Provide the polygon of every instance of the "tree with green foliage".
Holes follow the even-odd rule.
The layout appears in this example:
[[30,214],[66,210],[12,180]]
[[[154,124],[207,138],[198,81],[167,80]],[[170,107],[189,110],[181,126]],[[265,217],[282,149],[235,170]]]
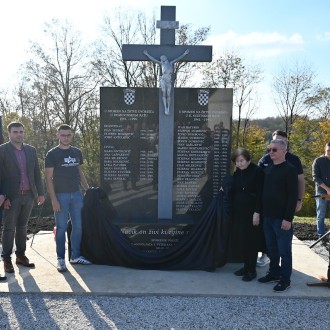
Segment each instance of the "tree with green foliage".
[[[265,140],[266,131],[257,125],[251,124],[246,128],[244,132],[237,134],[237,126],[233,124],[233,130],[232,135],[233,139],[232,144],[232,152],[237,148],[236,145],[243,147],[248,150],[252,154],[253,161],[257,163],[259,159],[263,156],[266,150],[267,144]],[[241,135],[245,134],[244,144],[238,144],[236,140],[235,140],[237,136]]]
[[290,150],[298,156],[301,160],[304,168],[306,187],[305,195],[302,212],[300,213],[304,215],[315,216],[315,202],[313,197],[315,194],[315,184],[312,179],[312,164],[314,159],[324,154],[324,148],[326,143],[330,142],[330,122],[318,119],[300,118],[294,122],[290,139]]

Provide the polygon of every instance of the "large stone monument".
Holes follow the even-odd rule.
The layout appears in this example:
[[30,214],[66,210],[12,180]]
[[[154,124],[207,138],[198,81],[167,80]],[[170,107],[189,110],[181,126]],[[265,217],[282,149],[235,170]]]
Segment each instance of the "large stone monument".
[[161,67],[160,88],[101,88],[101,184],[108,192],[116,213],[113,219],[134,244],[149,250],[158,250],[172,246],[188,233],[204,212],[221,187],[222,180],[229,170],[229,161],[231,134],[232,89],[209,89],[183,88],[173,89],[173,66],[176,61],[212,61],[212,48],[208,46],[183,46],[175,45],[175,28],[179,27],[175,19],[175,7],[161,7],[161,21],[156,23],[161,30],[161,45],[123,45],[123,60],[156,61]]

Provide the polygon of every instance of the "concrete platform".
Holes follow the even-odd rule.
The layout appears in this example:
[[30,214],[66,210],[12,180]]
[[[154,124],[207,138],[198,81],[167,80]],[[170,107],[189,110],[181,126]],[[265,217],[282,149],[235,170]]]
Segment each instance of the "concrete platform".
[[[15,274],[7,274],[7,281],[0,283],[0,292],[19,293],[50,293],[101,294],[117,296],[164,295],[201,296],[274,296],[302,298],[313,297],[330,299],[330,290],[325,287],[308,287],[305,283],[318,281],[318,277],[327,273],[328,263],[309,249],[307,245],[295,238],[293,242],[293,264],[292,287],[286,292],[281,294],[272,292],[273,284],[260,284],[255,280],[251,282],[244,282],[232,273],[242,265],[230,263],[214,272],[196,271],[173,271],[139,270],[120,267],[93,265],[88,266],[78,265],[73,266],[67,263],[68,271],[60,274],[56,269],[55,243],[52,232],[39,232],[34,238],[31,248],[32,239],[27,242],[27,257],[36,264],[36,269],[31,269],[14,265]],[[257,268],[258,277],[264,276],[269,267]],[[1,262],[0,267],[4,266]]]

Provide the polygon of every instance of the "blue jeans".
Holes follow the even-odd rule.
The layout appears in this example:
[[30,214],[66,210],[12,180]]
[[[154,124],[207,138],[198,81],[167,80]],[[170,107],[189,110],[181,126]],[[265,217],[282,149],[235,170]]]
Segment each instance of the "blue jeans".
[[316,219],[317,227],[317,232],[319,236],[320,237],[324,235],[326,233],[324,221],[326,216],[327,211],[330,205],[330,201],[326,200],[322,200],[321,198],[316,198],[316,211],[317,215]]
[[70,258],[73,259],[80,257],[80,248],[82,233],[82,228],[81,211],[83,204],[83,197],[80,191],[69,193],[57,193],[56,196],[59,202],[60,206],[60,211],[54,213],[55,217],[56,225],[56,250],[58,259],[65,259],[65,237],[67,229],[69,216],[71,218],[72,230],[70,238],[71,242],[71,254]]
[[270,218],[265,217],[263,226],[264,230],[268,254],[268,256],[270,259],[270,263],[269,270],[270,274],[283,280],[290,283],[290,280],[292,272],[292,249],[293,227],[292,225],[290,230],[285,230],[281,229],[281,225],[283,220],[284,219]]
[[3,228],[2,245],[3,249],[1,255],[4,260],[10,260],[15,239],[16,251],[15,250],[16,256],[20,257],[25,256],[26,247],[27,231],[27,225],[34,203],[34,198],[32,193],[24,195],[17,195],[11,202],[11,207],[7,210],[6,208],[3,212]]

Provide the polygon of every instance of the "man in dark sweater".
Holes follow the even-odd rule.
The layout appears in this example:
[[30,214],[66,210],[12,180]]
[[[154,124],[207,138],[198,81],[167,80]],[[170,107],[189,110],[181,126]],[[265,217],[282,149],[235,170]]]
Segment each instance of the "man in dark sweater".
[[[302,204],[305,192],[305,182],[303,168],[300,158],[288,150],[285,155],[285,159],[297,169],[298,175],[298,198],[296,202],[296,212],[300,211],[302,207]],[[286,132],[279,130],[273,131],[272,138],[273,140],[280,139],[284,141],[288,146],[288,137]],[[264,169],[271,164],[272,164],[272,160],[269,153],[268,153],[259,160],[258,165],[259,166]]]
[[[292,153],[288,149],[285,155],[285,159],[297,169],[298,175],[298,198],[296,202],[296,212],[300,211],[302,207],[303,198],[305,193],[305,182],[303,168],[302,164],[299,157]],[[279,130],[275,130],[272,134],[272,140],[279,139],[284,141],[288,146],[288,136],[286,132]],[[266,153],[259,161],[257,165],[264,169],[273,163],[269,153]],[[262,250],[262,256],[257,259],[257,266],[260,267],[264,266],[270,262],[268,258],[265,250]]]
[[266,240],[267,249],[270,262],[269,272],[263,277],[258,279],[259,282],[264,283],[278,282],[273,289],[276,293],[285,291],[290,287],[292,268],[292,246],[293,228],[292,223],[297,203],[298,195],[298,174],[296,168],[289,163],[285,158],[287,150],[287,144],[282,140],[276,139],[271,141],[269,148],[269,153],[273,163],[265,169],[265,175],[262,202],[264,221],[263,227]]

